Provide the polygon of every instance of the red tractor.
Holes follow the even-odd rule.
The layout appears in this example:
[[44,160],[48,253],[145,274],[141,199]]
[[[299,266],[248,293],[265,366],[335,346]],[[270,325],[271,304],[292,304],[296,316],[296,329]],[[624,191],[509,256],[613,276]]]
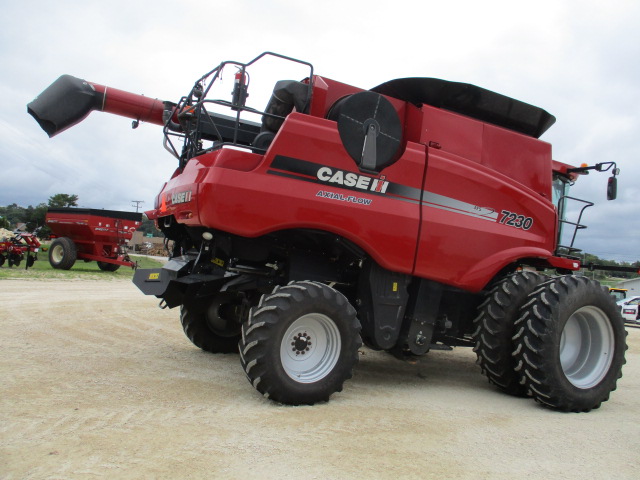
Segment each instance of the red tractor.
[[[214,353],[237,352],[250,383],[264,396],[286,404],[311,404],[329,399],[352,375],[361,343],[404,360],[456,346],[472,346],[489,381],[510,395],[531,396],[551,409],[588,412],[607,400],[621,374],[626,345],[624,324],[613,299],[599,283],[574,274],[582,267],[573,240],[562,246],[562,230],[584,228],[580,221],[565,220],[570,185],[584,172],[612,170],[608,198],[615,198],[617,167],[612,163],[575,167],[553,160],[550,145],[538,139],[556,120],[545,110],[472,85],[429,78],[397,78],[367,91],[314,74],[311,64],[268,52],[247,63],[225,61],[200,78],[178,103],[158,101],[63,75],[27,107],[50,137],[80,121],[94,109],[162,125],[165,145],[179,164],[157,197],[154,209],[146,213],[174,244],[171,260],[161,269],[137,270],[133,281],[146,294],[161,298],[161,306],[178,307],[185,335],[199,348]],[[307,79],[278,81],[264,110],[247,106],[249,71],[268,57],[277,57],[308,67]],[[224,99],[213,94],[225,71],[234,70],[233,91]]]
[[32,267],[37,259],[37,254],[41,245],[35,233],[16,231],[12,238],[0,238],[0,266],[3,266],[6,261],[9,267],[15,266],[19,266],[22,261],[26,259],[25,269]]

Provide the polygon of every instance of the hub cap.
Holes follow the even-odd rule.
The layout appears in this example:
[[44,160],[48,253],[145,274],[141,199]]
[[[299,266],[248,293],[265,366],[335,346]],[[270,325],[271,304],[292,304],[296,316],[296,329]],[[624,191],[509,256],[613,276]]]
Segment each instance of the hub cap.
[[338,360],[341,348],[340,333],[335,323],[327,316],[317,313],[313,313],[302,316],[292,323],[281,342],[280,357],[283,368],[289,377],[301,383],[312,383],[320,380],[329,374],[335,366]]
[[62,260],[64,256],[64,250],[62,246],[60,245],[56,245],[51,251],[50,253],[55,263],[60,263]]
[[560,360],[563,371],[568,380],[576,387],[583,389],[587,389],[599,384],[608,372],[612,363],[615,346],[614,335],[610,322],[606,314],[598,308],[593,306],[586,306],[573,313],[567,322],[562,332],[560,343]]

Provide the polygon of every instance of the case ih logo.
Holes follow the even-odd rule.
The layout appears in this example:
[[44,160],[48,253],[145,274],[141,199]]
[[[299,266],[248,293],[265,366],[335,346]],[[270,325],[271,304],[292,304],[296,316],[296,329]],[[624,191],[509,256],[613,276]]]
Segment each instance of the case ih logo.
[[354,187],[357,189],[381,193],[385,193],[390,182],[385,181],[386,176],[381,176],[379,179],[361,175],[355,173],[327,167],[320,167],[316,174],[317,178],[323,182],[334,183],[346,187]]
[[351,171],[347,171],[332,167],[294,158],[282,156],[276,156],[273,161],[270,168],[266,173],[314,183],[328,184],[338,187],[354,191],[361,191],[379,195],[386,195],[390,183],[383,174],[378,178],[359,174]]
[[183,203],[187,203],[191,201],[192,193],[190,190],[186,191],[174,193],[170,195],[171,204],[173,205]]
[[[425,190],[388,181],[383,174],[378,178],[371,177],[300,159],[278,155],[273,160],[267,172],[269,174],[317,184],[322,184],[342,190],[365,192],[369,195],[381,196],[387,199],[412,203],[422,207],[433,208],[489,221],[527,230],[533,226],[534,219],[510,212],[503,211],[503,218],[499,220],[496,209],[473,204]],[[320,190],[315,196],[366,205],[362,198],[349,195],[345,193]]]

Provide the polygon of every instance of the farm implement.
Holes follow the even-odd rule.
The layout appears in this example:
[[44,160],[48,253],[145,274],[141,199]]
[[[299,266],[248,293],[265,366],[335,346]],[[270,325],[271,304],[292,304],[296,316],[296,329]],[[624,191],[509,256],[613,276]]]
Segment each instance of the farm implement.
[[132,237],[135,230],[139,227],[142,220],[142,214],[138,213],[107,210],[80,208],[49,208],[46,217],[46,223],[52,231],[54,239],[49,250],[49,262],[54,269],[70,270],[77,260],[82,260],[86,262],[96,261],[100,269],[104,271],[115,271],[121,266],[135,267],[135,263],[131,261],[127,253],[126,244]]
[[9,267],[20,266],[21,262],[26,259],[25,266],[25,270],[33,265],[37,259],[37,255],[41,245],[35,233],[15,231],[12,237],[7,237],[0,239],[0,267],[6,263]]
[[[51,137],[83,120],[93,110],[102,111],[161,126],[165,148],[177,159],[176,171],[159,192],[153,209],[146,213],[173,244],[170,261],[162,268],[136,271],[133,282],[146,294],[161,298],[161,307],[179,307],[183,331],[195,346],[212,353],[237,352],[249,382],[262,396],[287,404],[312,404],[329,399],[352,375],[361,345],[390,353],[389,358],[413,359],[432,351],[464,346],[474,348],[482,372],[494,386],[511,395],[530,396],[547,407],[563,411],[587,412],[608,399],[621,375],[626,347],[624,323],[612,296],[597,282],[576,274],[582,267],[574,233],[585,228],[581,220],[566,217],[572,202],[581,212],[593,204],[570,196],[569,187],[588,171],[610,172],[608,199],[615,199],[618,169],[612,161],[577,167],[552,159],[551,145],[538,139],[556,120],[543,109],[470,84],[427,78],[399,78],[366,90],[317,75],[309,63],[267,52],[246,63],[225,61],[198,79],[177,103],[153,99],[63,75],[27,106],[29,112]],[[249,107],[249,89],[259,84],[254,69],[270,58],[305,69],[306,79],[277,81],[267,102]]]

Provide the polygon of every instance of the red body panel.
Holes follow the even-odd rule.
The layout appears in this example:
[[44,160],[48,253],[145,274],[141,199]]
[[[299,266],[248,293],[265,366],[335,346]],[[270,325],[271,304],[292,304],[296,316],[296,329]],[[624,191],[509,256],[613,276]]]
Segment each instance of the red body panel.
[[[505,265],[523,258],[549,258],[555,248],[557,217],[555,208],[549,201],[551,194],[551,148],[547,143],[520,134],[441,110],[424,106],[423,143],[438,146],[428,149],[428,165],[424,188],[425,192],[436,195],[433,202],[424,202],[422,214],[422,226],[415,271],[416,275],[454,285],[467,290],[478,291]],[[502,223],[504,212],[516,213],[516,219],[509,226],[509,218]]]
[[[53,211],[49,211],[46,216],[46,223],[56,237],[69,237],[76,246],[79,259],[107,261],[115,259],[121,256],[119,247],[131,239],[134,232],[140,225],[140,221],[127,218],[118,218],[118,215],[110,215],[106,212],[100,215],[99,210],[89,209],[74,209],[70,208]],[[129,212],[119,212],[126,216],[134,216]],[[131,264],[125,262],[121,264]]]
[[[225,148],[189,161],[182,174],[168,182],[160,197],[167,209],[158,215],[173,214],[181,223],[205,225],[245,237],[255,237],[281,230],[300,228],[324,230],[343,236],[364,248],[384,267],[406,273],[412,273],[419,225],[419,208],[417,204],[370,194],[366,191],[346,191],[339,185],[321,181],[316,177],[287,178],[278,174],[284,171],[274,167],[275,151],[279,156],[316,162],[327,168],[348,169],[360,176],[372,178],[376,177],[360,174],[341,144],[334,122],[294,113],[289,116],[271,147],[258,167],[251,171],[243,171],[248,153]],[[385,175],[419,190],[424,171],[424,148],[419,145],[410,145],[400,160],[385,170]],[[191,192],[189,202],[175,204],[172,200],[184,192]],[[336,197],[318,196],[319,192],[335,193]],[[360,199],[370,201],[369,205],[354,203]],[[240,169],[231,168],[236,161]]]
[[[376,175],[361,173],[342,145],[336,123],[325,118],[333,103],[344,96],[362,90],[316,76],[310,114],[290,113],[264,156],[236,149],[219,149],[192,159],[166,184],[158,198],[156,210],[148,213],[151,218],[173,215],[179,223],[217,229],[244,237],[255,237],[288,229],[315,229],[335,233],[357,244],[383,267],[394,271],[431,279],[470,291],[479,291],[505,266],[525,259],[550,265],[559,263],[554,254],[556,243],[557,213],[551,201],[552,162],[550,145],[537,139],[430,106],[417,107],[395,99],[390,99],[404,124],[402,157]],[[384,192],[372,192],[372,186],[385,183]],[[561,262],[563,267],[576,268],[574,263]]]

